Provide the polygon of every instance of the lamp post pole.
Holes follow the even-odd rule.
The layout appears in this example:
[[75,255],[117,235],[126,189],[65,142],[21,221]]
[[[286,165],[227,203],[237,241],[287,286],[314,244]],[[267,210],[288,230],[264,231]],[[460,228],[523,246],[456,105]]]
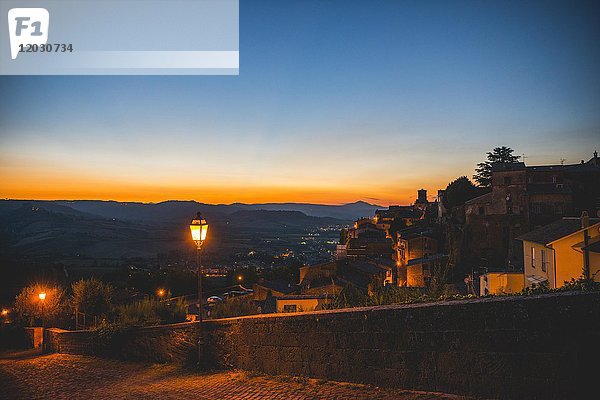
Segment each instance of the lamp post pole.
[[208,224],[202,216],[200,212],[198,212],[195,218],[190,222],[190,228],[192,239],[196,245],[197,249],[196,258],[198,281],[198,351],[198,364],[201,368],[205,363],[204,352],[204,339],[202,311],[203,296],[202,291],[202,271],[201,254],[202,246],[206,238],[208,228]]
[[43,352],[44,340],[44,328],[45,324],[44,315],[44,302],[46,297],[46,293],[47,292],[43,291],[38,294],[38,298],[40,299],[41,305],[41,320],[42,330],[41,328],[42,335],[41,342],[42,350]]
[[196,261],[197,265],[198,281],[198,324],[199,322],[198,331],[198,361],[200,366],[204,363],[204,341],[203,328],[202,305],[202,273],[201,252],[202,244],[200,241],[197,245]]

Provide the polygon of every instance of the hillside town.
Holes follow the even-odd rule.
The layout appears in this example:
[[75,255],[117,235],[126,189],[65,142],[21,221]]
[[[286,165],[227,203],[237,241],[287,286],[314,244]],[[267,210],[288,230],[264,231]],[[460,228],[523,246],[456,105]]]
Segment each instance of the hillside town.
[[425,289],[431,286],[433,280],[442,275],[446,292],[467,295],[483,296],[519,293],[528,288],[542,286],[552,289],[561,288],[565,283],[583,277],[600,283],[600,172],[600,159],[595,151],[592,157],[577,164],[529,165],[518,161],[490,163],[489,187],[465,189],[458,186],[467,179],[458,179],[431,199],[425,189],[420,189],[414,203],[406,206],[395,205],[376,211],[374,215],[358,219],[349,227],[341,230],[334,261],[300,267],[299,281],[261,280],[254,284],[253,300],[261,305],[261,312],[299,312],[329,308],[345,287],[351,285],[368,295],[379,287],[390,286]]

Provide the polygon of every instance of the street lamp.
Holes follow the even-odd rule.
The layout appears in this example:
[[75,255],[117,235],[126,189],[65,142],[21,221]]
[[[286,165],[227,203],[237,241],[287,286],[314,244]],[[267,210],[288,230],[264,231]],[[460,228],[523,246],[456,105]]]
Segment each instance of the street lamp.
[[39,293],[38,296],[41,302],[41,314],[42,326],[42,330],[44,327],[44,312],[43,308],[44,304],[44,301],[46,297],[46,293],[42,291],[42,292]]
[[163,289],[159,289],[157,292],[157,295],[161,298],[163,298],[164,294],[165,296],[165,291]]
[[190,224],[190,230],[192,239],[195,243],[197,248],[196,259],[198,279],[198,359],[199,364],[202,364],[204,360],[204,344],[202,320],[202,278],[201,255],[202,246],[206,238],[208,229],[208,223],[202,216],[200,212],[198,212],[196,218],[193,219]]

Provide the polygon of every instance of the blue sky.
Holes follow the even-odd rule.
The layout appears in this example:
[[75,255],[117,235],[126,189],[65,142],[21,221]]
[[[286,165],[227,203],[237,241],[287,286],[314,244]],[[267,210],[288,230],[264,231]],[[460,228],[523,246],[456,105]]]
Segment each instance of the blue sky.
[[334,203],[373,199],[385,204],[408,202],[420,186],[434,191],[460,175],[470,175],[489,149],[504,144],[527,156],[526,163],[578,162],[599,148],[600,116],[600,7],[592,2],[385,1],[241,1],[240,8],[240,76],[78,77],[0,77],[0,187],[3,197],[80,198],[156,201],[178,198],[212,202],[307,201]]

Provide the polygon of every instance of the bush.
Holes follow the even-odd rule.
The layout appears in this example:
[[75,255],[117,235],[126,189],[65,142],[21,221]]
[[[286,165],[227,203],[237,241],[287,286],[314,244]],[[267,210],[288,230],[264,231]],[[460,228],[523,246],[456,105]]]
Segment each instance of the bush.
[[186,321],[186,312],[187,308],[182,299],[176,302],[164,302],[153,300],[145,300],[132,303],[131,304],[119,307],[118,312],[117,322],[124,326],[142,326],[174,323]]
[[367,301],[367,305],[382,305],[399,304],[416,301],[419,301],[423,299],[423,289],[408,287],[403,287],[387,285],[377,289],[370,295]]
[[334,309],[345,308],[360,307],[364,306],[369,305],[369,297],[362,292],[362,291],[352,284],[348,283],[339,293],[335,298],[333,302],[325,308]]
[[224,318],[248,315],[259,314],[259,309],[249,296],[239,296],[241,297],[236,297],[217,303],[211,308],[210,315],[213,318]]
[[83,279],[72,284],[73,296],[73,305],[75,309],[86,314],[98,316],[103,316],[110,310],[113,292],[113,287],[95,278],[85,280]]

